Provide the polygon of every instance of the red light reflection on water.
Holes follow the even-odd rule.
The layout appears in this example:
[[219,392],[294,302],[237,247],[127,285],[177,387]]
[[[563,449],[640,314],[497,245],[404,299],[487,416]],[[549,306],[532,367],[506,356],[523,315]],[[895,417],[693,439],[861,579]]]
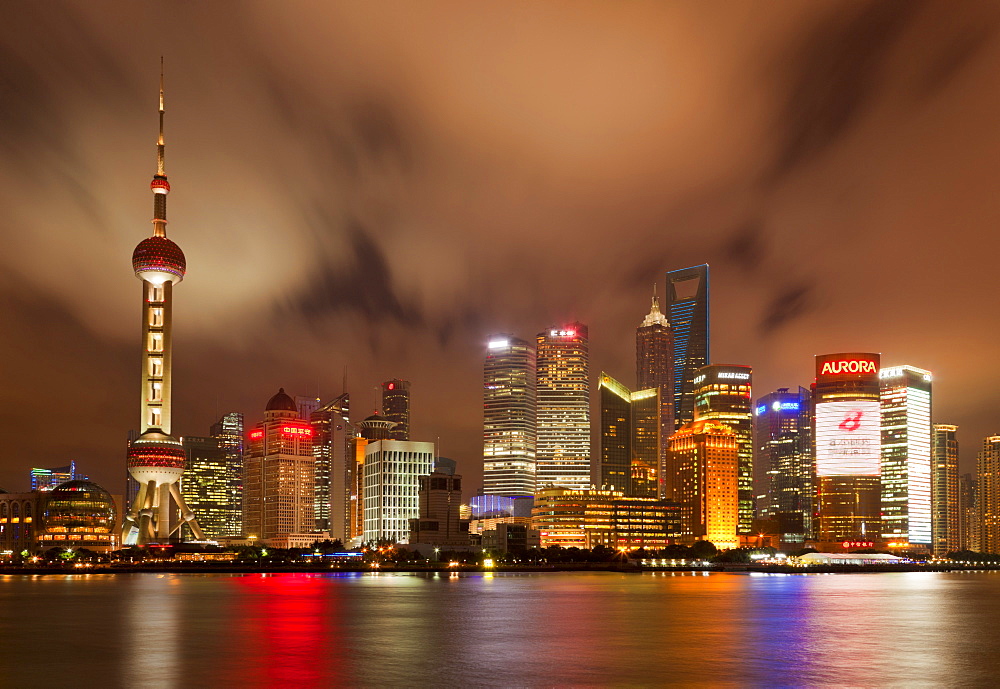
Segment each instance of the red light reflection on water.
[[298,687],[329,686],[346,680],[340,649],[339,628],[337,623],[337,588],[320,576],[308,574],[281,574],[240,577],[239,584],[246,597],[243,603],[242,639],[235,639],[242,659],[237,671],[239,686],[293,686]]

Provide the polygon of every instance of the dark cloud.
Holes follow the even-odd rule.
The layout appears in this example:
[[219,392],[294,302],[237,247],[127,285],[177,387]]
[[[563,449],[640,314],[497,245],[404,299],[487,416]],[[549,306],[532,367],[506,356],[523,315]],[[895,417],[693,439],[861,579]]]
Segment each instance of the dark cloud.
[[930,47],[928,63],[919,82],[919,94],[924,97],[932,96],[951,82],[980,52],[988,47],[991,39],[995,38],[998,25],[996,18],[987,15],[980,21],[968,21],[956,29],[952,37],[941,41],[939,46]]
[[771,69],[785,81],[779,88],[785,91],[775,126],[777,143],[773,174],[786,172],[805,162],[811,162],[850,130],[873,104],[890,77],[886,72],[886,61],[900,36],[912,23],[926,3],[920,0],[876,0],[871,2],[834,5],[837,9],[822,16],[783,52]]
[[[941,372],[934,408],[951,421],[968,424],[968,448],[987,426],[999,381],[982,381],[982,360],[999,355],[968,295],[997,293],[995,226],[1000,218],[991,181],[1000,177],[997,6],[987,2],[775,2],[750,11],[725,5],[589,4],[524,11],[445,0],[402,6],[390,14],[355,2],[292,6],[222,0],[209,4],[38,3],[0,8],[0,219],[5,371],[17,367],[0,396],[0,485],[18,488],[30,464],[86,459],[92,474],[113,486],[121,482],[121,441],[137,415],[138,286],[129,270],[129,254],[148,229],[158,57],[167,61],[171,236],[185,249],[191,270],[176,292],[176,432],[201,434],[221,411],[239,409],[253,422],[273,389],[338,394],[343,367],[367,409],[372,384],[397,374],[414,381],[415,429],[419,437],[440,436],[474,488],[481,465],[481,342],[490,331],[529,336],[556,322],[579,318],[591,326],[593,370],[632,371],[635,328],[648,308],[650,291],[667,270],[708,262],[712,267],[713,357],[752,364],[761,390],[806,382],[815,352],[869,348]],[[929,267],[964,278],[926,289]],[[981,352],[980,361],[956,362],[955,350]],[[927,313],[947,321],[928,329]]]
[[812,293],[815,286],[805,283],[799,283],[784,287],[771,298],[767,303],[758,326],[759,333],[764,336],[772,336],[778,334],[778,330],[792,320],[804,316],[812,305]]
[[373,325],[393,321],[410,326],[421,326],[426,318],[414,301],[399,293],[385,252],[373,233],[354,220],[346,228],[349,253],[344,256],[320,256],[309,279],[300,293],[292,298],[290,307],[310,320],[345,311],[357,312]]
[[752,273],[766,258],[766,233],[759,220],[749,219],[728,237],[723,247],[723,255],[733,264],[745,272]]

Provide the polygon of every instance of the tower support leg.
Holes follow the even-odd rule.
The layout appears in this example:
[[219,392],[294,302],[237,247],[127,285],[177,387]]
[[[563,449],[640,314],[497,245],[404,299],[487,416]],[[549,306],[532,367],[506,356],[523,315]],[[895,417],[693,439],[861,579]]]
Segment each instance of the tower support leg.
[[188,524],[196,540],[204,540],[204,534],[199,525],[193,511],[188,508],[181,494],[177,482],[169,484],[169,490],[179,508],[181,515],[181,519],[176,528],[179,536],[183,524]]

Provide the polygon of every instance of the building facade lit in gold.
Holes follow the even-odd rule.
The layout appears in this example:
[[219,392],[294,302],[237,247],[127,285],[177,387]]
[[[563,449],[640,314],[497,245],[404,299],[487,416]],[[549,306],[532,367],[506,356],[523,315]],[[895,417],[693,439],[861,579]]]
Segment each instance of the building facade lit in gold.
[[587,325],[575,322],[538,333],[536,341],[536,487],[556,486],[584,489],[591,486],[591,443],[589,357],[589,341]]
[[738,491],[739,513],[738,534],[751,533],[754,514],[753,476],[753,463],[752,368],[744,365],[711,364],[698,369],[694,378],[694,414],[696,420],[713,421],[724,424],[732,430],[737,443],[738,465]]
[[669,439],[670,462],[676,469],[673,486],[674,499],[680,503],[681,531],[682,542],[692,543],[698,540],[708,540],[721,549],[738,547],[738,438],[728,425],[713,421],[699,420],[684,426]]
[[590,549],[599,545],[614,548],[661,548],[671,543],[678,534],[680,526],[680,513],[678,505],[650,497],[627,497],[619,490],[547,488],[537,492],[532,513],[532,526],[540,532],[541,546],[574,547]]

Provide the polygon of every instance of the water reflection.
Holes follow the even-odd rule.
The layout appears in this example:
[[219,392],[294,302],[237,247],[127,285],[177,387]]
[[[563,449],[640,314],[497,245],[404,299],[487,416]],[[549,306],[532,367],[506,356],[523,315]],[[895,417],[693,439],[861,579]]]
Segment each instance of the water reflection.
[[181,580],[175,576],[157,575],[127,577],[122,581],[126,589],[123,635],[123,645],[129,649],[128,661],[120,664],[121,686],[143,686],[152,689],[168,689],[179,686],[179,645],[184,631],[178,614]]
[[[0,576],[0,686],[219,687],[652,685],[670,683],[734,686],[867,685],[990,685],[1000,656],[1000,575],[926,573],[764,576],[696,573],[616,574],[612,573],[493,574],[233,575],[148,575],[27,578]],[[44,648],[44,666],[24,659],[37,657]]]
[[231,677],[238,686],[283,686],[306,687],[331,686],[347,680],[342,654],[343,644],[340,633],[342,613],[338,608],[338,588],[333,586],[320,575],[302,574],[246,576],[235,579],[239,623],[232,627],[231,649],[238,650],[239,664],[231,667]]

